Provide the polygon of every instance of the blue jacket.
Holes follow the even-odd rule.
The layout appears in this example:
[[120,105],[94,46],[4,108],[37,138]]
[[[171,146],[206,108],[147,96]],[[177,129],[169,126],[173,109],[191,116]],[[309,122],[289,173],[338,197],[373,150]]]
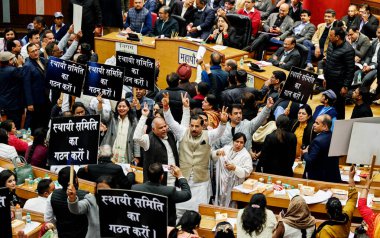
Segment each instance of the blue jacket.
[[339,157],[329,157],[328,155],[332,134],[331,130],[326,132],[322,132],[316,136],[309,146],[308,153],[303,154],[303,158],[306,162],[305,172],[304,177],[306,177],[306,173],[308,173],[308,178],[313,180],[317,180],[331,182],[341,182],[340,172],[339,167]]
[[133,8],[129,9],[126,21],[124,25],[124,28],[126,28],[130,27],[132,31],[137,32],[135,33],[140,33],[143,35],[145,35],[151,32],[152,32],[152,19],[151,12],[148,12],[148,13],[145,18],[144,24],[141,30],[141,25],[136,26],[134,23],[134,19],[131,19],[130,16],[129,11],[133,10],[131,9]]
[[[29,58],[26,62],[23,67],[24,75],[24,88],[26,104],[27,106],[32,105],[42,105],[47,103],[49,99],[48,98],[48,81],[45,76],[45,70],[41,70],[36,61]],[[42,65],[46,65],[45,60],[46,59],[40,58]]]
[[12,66],[5,66],[0,68],[0,109],[11,110],[15,110],[22,109],[24,105],[23,104],[23,88],[22,83],[23,77],[21,68],[17,68]]
[[[220,94],[228,85],[228,73],[222,69],[220,65],[212,65],[210,68],[215,80],[216,80],[216,88],[217,94]],[[201,76],[201,81],[207,83],[210,89],[211,87],[211,83],[206,71],[202,71]]]

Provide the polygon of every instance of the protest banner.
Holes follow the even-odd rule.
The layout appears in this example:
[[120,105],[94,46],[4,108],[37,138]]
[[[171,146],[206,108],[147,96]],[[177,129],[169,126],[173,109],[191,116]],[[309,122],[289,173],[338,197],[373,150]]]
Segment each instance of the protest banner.
[[98,191],[97,197],[99,208],[99,213],[101,237],[127,237],[134,238],[143,237],[156,238],[167,237],[168,205],[167,197],[148,193],[128,190],[112,189],[102,189]]
[[83,95],[95,96],[95,97],[102,93],[102,97],[117,101],[121,101],[122,93],[123,81],[124,69],[120,67],[101,64],[93,62],[88,62],[87,66],[88,66],[84,85],[83,90]]
[[12,238],[11,216],[10,203],[9,198],[8,200],[9,194],[9,188],[3,187],[5,188],[0,188],[0,229],[1,233],[0,237],[8,238]]
[[85,76],[86,70],[86,66],[69,61],[60,59],[55,57],[50,57],[47,65],[46,76],[47,80],[49,80],[49,86],[51,89],[55,89],[68,94],[80,97]]
[[124,85],[129,86],[151,90],[154,90],[155,74],[155,59],[143,56],[131,54],[123,52],[117,51],[116,54],[116,66],[120,66],[125,68]]
[[100,119],[100,115],[92,115],[90,116],[62,117],[52,118],[49,145],[49,165],[70,165],[97,164],[97,160],[99,137]]
[[282,89],[279,97],[284,99],[288,99],[294,102],[305,104],[308,100],[313,91],[314,83],[317,79],[318,75],[302,69],[296,67],[292,67],[286,80],[283,89]]

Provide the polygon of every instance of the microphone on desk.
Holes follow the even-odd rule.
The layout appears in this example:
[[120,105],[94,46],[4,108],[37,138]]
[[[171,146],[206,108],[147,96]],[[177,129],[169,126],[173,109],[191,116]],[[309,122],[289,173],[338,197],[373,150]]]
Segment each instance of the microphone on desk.
[[144,26],[144,22],[143,22],[139,33],[141,34],[142,30]]

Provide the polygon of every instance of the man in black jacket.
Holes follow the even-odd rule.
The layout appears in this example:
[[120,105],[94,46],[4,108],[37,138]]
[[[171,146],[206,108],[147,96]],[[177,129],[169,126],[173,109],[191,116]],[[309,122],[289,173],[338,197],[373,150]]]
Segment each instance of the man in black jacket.
[[[46,210],[44,216],[44,221],[48,223],[55,223],[57,228],[59,237],[72,238],[85,238],[87,233],[88,221],[86,215],[75,215],[70,212],[68,207],[66,191],[69,185],[70,179],[70,167],[68,166],[59,171],[58,176],[58,181],[62,188],[54,190],[47,199]],[[77,176],[74,170],[74,186],[77,190],[77,196],[81,201],[87,193],[87,192],[78,189],[78,181]]]
[[[166,81],[169,87],[164,90],[162,90],[158,93],[157,94],[154,99],[155,102],[160,104],[164,93],[169,93],[171,99],[170,104],[170,106],[174,112],[173,115],[176,121],[180,123],[182,118],[182,101],[181,94],[185,95],[186,91],[179,87],[179,81],[180,79],[178,74],[176,73],[172,73],[168,75],[167,76]],[[188,95],[186,96],[190,99]]]
[[[133,140],[139,145],[143,148],[144,152],[143,170],[144,178],[144,182],[148,181],[148,170],[150,165],[154,163],[160,163],[166,166],[173,165],[179,166],[179,159],[178,150],[176,144],[176,139],[173,133],[167,129],[168,127],[164,119],[160,117],[154,118],[152,122],[152,131],[147,135],[144,128],[149,114],[149,110],[147,104],[145,103],[141,111],[142,115],[139,120],[138,125],[137,125],[133,136]],[[160,182],[164,185],[168,185],[173,186],[176,179],[169,173],[165,173],[163,178]]]
[[21,118],[24,110],[23,99],[22,94],[23,96],[23,76],[21,68],[17,67],[19,63],[16,59],[15,55],[8,51],[0,52],[0,108],[0,112],[1,116],[6,115],[8,119],[10,119],[14,121],[16,128],[20,128],[21,124]]
[[166,6],[164,6],[159,9],[158,14],[159,14],[159,18],[155,23],[154,31],[154,35],[159,37],[162,38],[170,38],[175,33],[179,32],[179,26],[177,21],[170,16],[170,7]]
[[325,61],[324,77],[325,79],[323,83],[326,89],[331,89],[336,93],[337,97],[335,108],[336,108],[338,114],[337,119],[345,119],[345,97],[347,93],[348,89],[351,85],[353,80],[354,75],[355,61],[355,51],[349,43],[345,39],[345,31],[339,27],[335,27],[330,30],[329,37],[330,43],[327,52],[326,56]]
[[133,185],[131,190],[146,192],[166,196],[168,199],[168,226],[176,226],[176,209],[175,204],[187,201],[191,199],[191,191],[186,179],[182,176],[182,172],[178,167],[174,165],[170,166],[169,170],[172,175],[178,179],[178,184],[182,191],[177,191],[175,186],[165,186],[161,185],[161,181],[163,180],[164,176],[164,172],[162,164],[158,163],[152,163],[147,171],[149,181],[148,181],[143,184]]

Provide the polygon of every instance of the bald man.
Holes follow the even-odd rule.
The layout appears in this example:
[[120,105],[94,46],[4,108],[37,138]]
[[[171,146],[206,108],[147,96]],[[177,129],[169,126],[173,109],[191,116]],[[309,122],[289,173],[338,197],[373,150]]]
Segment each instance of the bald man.
[[278,13],[272,13],[264,24],[263,27],[265,32],[272,33],[270,34],[260,34],[254,42],[249,46],[244,49],[251,52],[256,50],[256,59],[261,61],[263,52],[267,46],[271,37],[279,36],[292,28],[294,21],[289,15],[289,5],[285,3],[280,6]]
[[[164,169],[168,165],[174,165],[179,166],[179,158],[178,151],[176,145],[176,141],[175,137],[172,132],[168,130],[168,127],[164,119],[158,117],[153,119],[152,126],[152,131],[148,134],[145,133],[145,128],[146,121],[150,112],[147,104],[145,103],[141,111],[142,115],[138,123],[133,136],[134,141],[142,147],[144,151],[143,158],[143,166],[144,182],[148,181],[148,169],[150,165],[157,162],[163,164]],[[162,185],[174,186],[176,178],[170,173],[164,173],[164,179],[161,180]]]

